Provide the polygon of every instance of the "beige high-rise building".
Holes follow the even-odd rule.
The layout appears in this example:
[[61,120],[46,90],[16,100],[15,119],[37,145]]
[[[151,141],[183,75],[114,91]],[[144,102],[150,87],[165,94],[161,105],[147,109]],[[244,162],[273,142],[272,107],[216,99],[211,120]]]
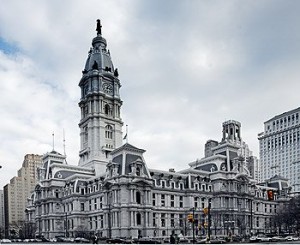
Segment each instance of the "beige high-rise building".
[[24,224],[25,218],[25,211],[27,204],[27,199],[31,193],[34,189],[37,181],[37,168],[41,166],[41,156],[34,154],[26,154],[22,166],[18,171],[18,175],[14,177],[9,181],[11,182],[4,187],[4,198],[5,226],[5,230],[6,236],[12,233],[18,234],[20,230]]
[[0,190],[0,240],[3,237],[4,233],[4,197],[3,190]]

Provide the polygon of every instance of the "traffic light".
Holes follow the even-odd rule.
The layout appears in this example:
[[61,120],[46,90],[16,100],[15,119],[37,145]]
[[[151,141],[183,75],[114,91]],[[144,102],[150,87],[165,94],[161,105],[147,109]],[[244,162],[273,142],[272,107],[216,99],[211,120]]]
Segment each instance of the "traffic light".
[[269,201],[273,201],[274,199],[274,191],[272,190],[267,190],[267,194],[268,198]]
[[191,222],[191,224],[194,220],[193,214],[188,214],[187,218],[188,222]]
[[208,207],[205,207],[203,210],[204,215],[207,215],[209,210]]

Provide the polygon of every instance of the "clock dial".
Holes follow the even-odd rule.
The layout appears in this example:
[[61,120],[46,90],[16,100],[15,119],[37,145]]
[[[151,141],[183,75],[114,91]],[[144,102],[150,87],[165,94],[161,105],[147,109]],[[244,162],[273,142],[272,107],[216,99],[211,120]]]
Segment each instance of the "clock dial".
[[114,93],[113,92],[113,88],[112,84],[107,83],[103,83],[102,87],[104,92],[110,94]]

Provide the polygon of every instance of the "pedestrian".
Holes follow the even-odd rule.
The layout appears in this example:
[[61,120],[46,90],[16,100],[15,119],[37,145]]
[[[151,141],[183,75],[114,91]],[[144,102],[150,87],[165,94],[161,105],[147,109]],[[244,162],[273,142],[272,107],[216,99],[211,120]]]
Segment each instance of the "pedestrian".
[[97,239],[98,239],[96,235],[97,234],[95,234],[92,239],[93,240],[93,244],[97,244]]
[[170,236],[170,244],[175,244],[175,235],[173,230],[172,233]]

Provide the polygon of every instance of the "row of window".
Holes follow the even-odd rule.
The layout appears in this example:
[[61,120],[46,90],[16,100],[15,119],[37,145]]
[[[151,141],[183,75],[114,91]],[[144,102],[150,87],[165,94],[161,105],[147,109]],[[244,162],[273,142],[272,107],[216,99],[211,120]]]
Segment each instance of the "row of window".
[[290,144],[299,143],[300,141],[300,132],[298,131],[296,132],[295,132],[279,136],[278,136],[275,138],[269,139],[266,141],[267,145],[267,149],[271,149],[286,145]]
[[[89,108],[91,109],[91,113],[96,112],[98,112],[98,108],[95,108],[94,103],[94,101],[91,101],[91,105],[90,108],[88,104],[86,104],[84,105],[81,110],[82,118],[86,118],[89,114]],[[105,104],[103,108],[103,113],[107,116],[113,116],[113,107],[108,104]],[[116,110],[116,116],[119,117],[120,115],[120,106],[117,105],[115,106]]]
[[276,126],[276,129],[286,127],[290,125],[291,124],[298,123],[299,115],[298,111],[297,113],[291,114],[293,115],[286,116],[280,119],[274,120],[271,124],[267,125],[267,129],[268,131],[271,130],[271,126],[272,124],[272,128],[274,131]]

